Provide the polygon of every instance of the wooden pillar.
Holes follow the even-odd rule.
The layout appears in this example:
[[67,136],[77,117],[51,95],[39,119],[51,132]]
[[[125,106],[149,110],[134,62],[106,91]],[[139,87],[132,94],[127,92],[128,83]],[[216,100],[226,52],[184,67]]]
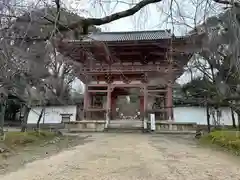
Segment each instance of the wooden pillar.
[[167,86],[166,100],[167,116],[168,120],[172,120],[174,119],[173,114],[173,95],[172,84],[170,81]]
[[167,87],[166,100],[167,114],[167,118],[168,120],[172,120],[174,119],[173,114],[173,91],[172,87],[173,83],[173,74],[174,76],[173,67],[173,62],[172,51],[172,47],[170,50],[169,58],[168,75],[169,77]]
[[111,85],[109,84],[108,83],[107,96],[106,111],[108,118],[112,117],[111,116],[111,93],[112,89],[111,91]]
[[140,102],[140,113],[143,114],[144,114],[144,96],[139,96]]
[[117,101],[115,93],[114,96],[112,93],[111,98],[111,115],[112,115],[111,119],[115,118],[116,116],[116,99]]
[[148,113],[148,95],[147,86],[145,83],[143,90],[144,99],[143,102],[144,100],[143,105],[143,124],[144,122],[143,126],[144,124],[144,129],[147,129]]
[[84,118],[85,120],[89,118],[87,117],[88,111],[87,113],[89,106],[89,97],[88,86],[86,83],[85,88],[84,98],[84,102],[83,106],[84,104],[83,110],[84,114]]

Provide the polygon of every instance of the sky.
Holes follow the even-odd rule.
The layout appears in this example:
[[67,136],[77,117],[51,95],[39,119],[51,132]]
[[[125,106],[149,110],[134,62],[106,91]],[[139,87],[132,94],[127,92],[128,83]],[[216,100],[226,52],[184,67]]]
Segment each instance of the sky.
[[[184,35],[196,25],[203,21],[207,17],[219,12],[219,7],[212,3],[208,3],[214,1],[194,0],[174,0],[171,5],[170,0],[162,0],[162,2],[157,3],[149,5],[141,9],[141,11],[137,13],[132,16],[115,21],[101,27],[103,31],[124,31],[145,30],[149,30],[170,29],[177,35]],[[67,8],[72,10],[81,15],[88,17],[102,17],[118,12],[128,9],[141,0],[67,0],[64,4]]]
[[[170,29],[176,35],[184,35],[188,32],[193,29],[193,27],[201,22],[208,17],[215,14],[219,13],[219,7],[211,1],[205,0],[174,0],[171,4],[171,0],[162,0],[162,2],[152,4],[148,5],[143,8],[138,12],[132,16],[125,18],[123,18],[105,25],[101,26],[102,31],[128,31],[145,30],[149,30]],[[129,9],[142,0],[61,0],[62,6],[68,9],[73,12],[85,17],[95,17],[97,18],[102,17],[118,12]],[[55,5],[53,0],[11,0],[11,1],[16,2],[21,5],[24,4],[32,4],[33,8],[39,7],[39,3],[44,4],[48,4]],[[6,1],[10,1],[10,0],[5,0]]]
[[[146,30],[172,29],[170,22],[167,25],[167,16],[169,13],[169,5],[167,0],[165,3],[158,3],[146,6],[141,11],[130,17],[124,18],[110,23],[106,25],[100,26],[103,31],[123,31]],[[86,17],[102,17],[114,13],[125,10],[132,6],[127,3],[131,3],[134,4],[140,0],[125,0],[121,1],[115,0],[108,0],[112,2],[108,4],[108,1],[100,0],[80,0],[82,1],[71,0],[72,3],[66,3],[66,6],[70,9],[76,10],[77,8],[77,13],[82,14]],[[178,28],[178,33],[182,34],[187,32],[186,28],[182,27],[180,31]],[[181,6],[184,6],[183,2]],[[169,22],[169,17],[168,20]]]

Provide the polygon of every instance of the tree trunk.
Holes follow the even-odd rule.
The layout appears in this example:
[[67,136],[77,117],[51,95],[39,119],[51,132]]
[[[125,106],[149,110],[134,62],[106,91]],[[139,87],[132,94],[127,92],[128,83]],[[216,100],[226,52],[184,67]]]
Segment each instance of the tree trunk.
[[234,114],[234,112],[233,108],[231,108],[231,112],[232,122],[233,128],[236,128],[236,122]]
[[40,122],[44,113],[45,109],[46,108],[42,108],[42,109],[38,118],[37,125],[37,129],[39,132],[40,128]]
[[6,107],[5,109],[5,102],[3,102],[0,106],[1,110],[0,115],[0,135],[3,136],[4,134],[4,125],[5,111]]
[[238,118],[238,129],[240,132],[240,111],[236,111]]
[[32,108],[27,107],[29,106],[24,105],[23,110],[24,108],[23,113],[24,113],[23,116],[21,123],[21,132],[25,132],[27,128],[27,121],[29,113],[31,109]]
[[211,130],[210,117],[209,106],[207,102],[206,104],[206,110],[207,118],[207,122],[208,132],[212,131]]

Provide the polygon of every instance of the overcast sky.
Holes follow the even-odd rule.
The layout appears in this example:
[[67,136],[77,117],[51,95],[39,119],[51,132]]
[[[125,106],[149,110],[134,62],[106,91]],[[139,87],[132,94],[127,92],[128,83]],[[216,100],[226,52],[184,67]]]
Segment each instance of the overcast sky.
[[[215,14],[219,12],[219,7],[213,3],[209,4],[213,1],[195,0],[174,0],[171,6],[170,0],[163,0],[162,2],[149,5],[145,7],[139,12],[129,17],[118,20],[108,24],[101,27],[103,31],[121,31],[144,30],[149,30],[170,29],[178,35],[183,35],[193,28],[195,24],[199,24],[204,19],[211,15]],[[135,4],[141,0],[67,0],[71,3],[65,3],[66,7],[71,9],[78,13],[83,15],[86,17],[103,17],[110,14],[125,10],[131,7]]]

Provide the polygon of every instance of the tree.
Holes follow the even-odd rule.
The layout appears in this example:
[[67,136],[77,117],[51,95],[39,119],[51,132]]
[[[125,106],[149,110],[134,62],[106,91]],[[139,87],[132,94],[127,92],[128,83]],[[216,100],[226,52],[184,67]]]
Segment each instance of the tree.
[[[207,36],[204,47],[198,54],[206,61],[208,65],[208,70],[205,65],[204,68],[200,67],[197,68],[202,70],[200,71],[207,76],[210,77],[216,89],[217,99],[218,102],[215,101],[216,105],[217,106],[223,103],[227,104],[238,114],[240,113],[239,109],[238,100],[240,96],[239,91],[240,80],[239,67],[239,42],[238,40],[240,27],[238,17],[239,17],[237,9],[240,7],[232,7],[223,13],[218,15],[210,18],[199,28],[204,30],[204,31]],[[208,92],[212,91],[209,88]]]
[[[63,56],[56,52],[52,42],[48,40],[46,41],[23,41],[20,37],[24,34],[31,34],[32,36],[43,37],[50,32],[54,30],[54,27],[45,27],[41,30],[42,26],[40,22],[36,23],[26,32],[24,28],[25,26],[24,22],[19,21],[19,19],[24,20],[28,17],[28,14],[24,14],[15,21],[10,21],[9,29],[2,29],[1,33],[5,39],[2,45],[3,52],[2,55],[1,62],[4,68],[1,72],[2,73],[0,82],[6,93],[6,98],[9,92],[10,93],[14,94],[20,98],[24,103],[23,108],[24,115],[22,119],[22,131],[25,131],[27,122],[27,118],[32,105],[41,102],[40,105],[46,105],[46,100],[51,102],[55,101],[60,102],[69,99],[69,91],[70,85],[76,76],[74,70],[75,70],[70,62],[64,61],[65,60]],[[41,8],[40,10],[32,14],[32,18],[36,20],[41,20],[42,17],[37,14],[45,11]],[[14,34],[15,39],[9,38],[8,34]],[[46,9],[49,11],[52,9]]]
[[4,133],[3,129],[4,123],[5,110],[6,106],[6,99],[4,93],[1,92],[0,97],[0,105],[1,103],[0,110],[0,135],[1,137]]
[[211,81],[210,81],[206,78],[199,77],[195,79],[193,79],[189,82],[188,83],[183,85],[182,90],[186,97],[198,98],[202,98],[202,99],[207,96],[212,96],[208,93],[210,92],[213,93],[213,89],[210,90],[210,86],[214,87]]

